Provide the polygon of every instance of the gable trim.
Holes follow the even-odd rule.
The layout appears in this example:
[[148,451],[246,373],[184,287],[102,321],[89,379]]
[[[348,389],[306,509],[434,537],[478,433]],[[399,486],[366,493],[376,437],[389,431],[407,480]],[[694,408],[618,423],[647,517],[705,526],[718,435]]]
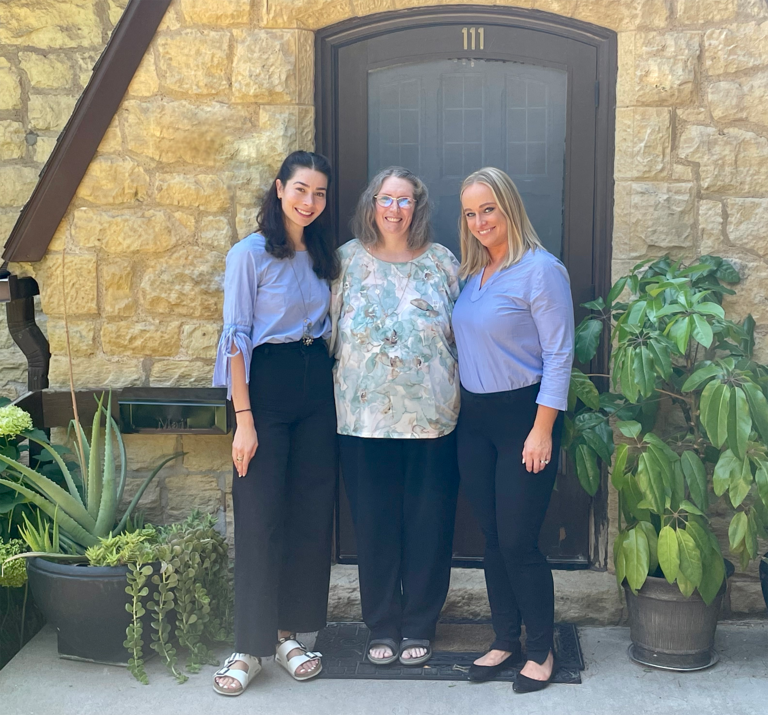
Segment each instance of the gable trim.
[[22,210],[6,243],[2,257],[4,262],[34,262],[42,259],[82,180],[151,42],[171,0],[130,0],[95,67],[90,80],[79,100],[52,153],[41,172],[39,180],[29,200]]

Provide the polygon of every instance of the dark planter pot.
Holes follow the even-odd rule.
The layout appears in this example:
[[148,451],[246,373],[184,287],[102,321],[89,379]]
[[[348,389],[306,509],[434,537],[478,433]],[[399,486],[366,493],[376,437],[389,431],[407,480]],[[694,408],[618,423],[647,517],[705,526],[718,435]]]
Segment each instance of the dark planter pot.
[[[761,558],[759,566],[759,572],[763,597],[766,604],[766,608],[768,608],[768,563]],[[766,553],[763,558],[768,558],[768,553]]]
[[[124,566],[98,567],[57,563],[37,558],[29,559],[27,568],[29,584],[36,602],[50,624],[57,628],[59,657],[117,665],[127,665],[128,654],[123,644],[131,617],[126,608],[129,598],[126,592],[128,568]],[[149,612],[143,617],[145,643],[149,640]],[[150,595],[144,599],[145,605],[152,594],[151,583]]]
[[699,670],[713,665],[718,659],[713,647],[717,621],[726,587],[726,579],[711,605],[706,605],[697,592],[687,599],[680,592],[676,584],[670,584],[663,578],[649,576],[643,586],[635,596],[624,583],[629,613],[631,641],[630,656],[635,662],[659,668],[680,671]]

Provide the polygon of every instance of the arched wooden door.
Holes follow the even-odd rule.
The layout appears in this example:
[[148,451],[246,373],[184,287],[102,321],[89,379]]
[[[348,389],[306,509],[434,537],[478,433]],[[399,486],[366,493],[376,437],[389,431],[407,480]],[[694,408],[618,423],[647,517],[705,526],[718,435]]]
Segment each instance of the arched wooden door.
[[[608,282],[609,176],[612,153],[612,100],[615,77],[613,33],[540,13],[472,7],[400,11],[345,23],[318,33],[316,99],[318,107],[317,148],[331,158],[337,176],[331,205],[341,243],[352,238],[348,224],[360,193],[372,175],[388,165],[404,165],[426,181],[435,207],[433,221],[436,239],[459,255],[457,224],[459,213],[458,191],[463,177],[482,166],[493,165],[508,171],[520,190],[533,223],[548,250],[561,258],[569,269],[576,306],[604,290]],[[595,542],[589,543],[594,507],[561,457],[557,488],[541,536],[542,548],[552,563],[583,567],[595,559]],[[482,558],[483,540],[465,501],[460,498],[453,555],[458,563],[476,563]],[[354,560],[354,537],[342,487],[339,507],[337,557],[340,561]]]

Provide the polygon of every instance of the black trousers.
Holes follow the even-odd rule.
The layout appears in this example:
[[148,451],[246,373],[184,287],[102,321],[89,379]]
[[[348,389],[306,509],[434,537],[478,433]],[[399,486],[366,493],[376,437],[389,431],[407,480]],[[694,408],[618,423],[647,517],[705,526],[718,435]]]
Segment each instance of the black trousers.
[[356,532],[362,614],[373,638],[407,638],[434,639],[436,623],[448,592],[458,483],[455,433],[435,439],[395,439],[340,436],[341,466]]
[[235,650],[259,657],[274,655],[278,629],[299,632],[313,632],[325,627],[330,573],[332,525],[337,469],[337,442],[331,364],[324,342],[317,339],[310,347],[299,343],[261,345],[254,350],[251,366],[249,392],[259,444],[246,476],[241,479],[233,469],[233,500],[235,524]]
[[524,443],[534,423],[538,406],[535,401],[540,387],[536,385],[500,393],[477,394],[461,389],[461,409],[457,431],[459,465],[463,489],[472,505],[486,540],[484,568],[496,639],[490,648],[511,651],[521,632],[521,620],[525,623],[527,658],[543,664],[553,646],[554,610],[554,590],[551,569],[538,547],[538,537],[549,503],[556,476],[563,416],[559,414],[553,430],[552,460],[539,474],[527,472],[522,457]]

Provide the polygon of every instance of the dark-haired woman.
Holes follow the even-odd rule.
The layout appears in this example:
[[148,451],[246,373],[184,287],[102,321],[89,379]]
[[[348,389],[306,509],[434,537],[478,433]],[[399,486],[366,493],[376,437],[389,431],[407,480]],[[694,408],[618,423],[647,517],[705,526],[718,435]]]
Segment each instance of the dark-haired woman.
[[267,194],[257,219],[259,230],[241,241],[228,252],[224,288],[224,323],[214,374],[214,386],[227,386],[237,419],[232,449],[234,472],[232,491],[235,523],[235,651],[215,675],[214,690],[225,695],[240,695],[261,668],[261,658],[272,655],[297,681],[311,678],[321,673],[320,653],[309,652],[296,638],[296,632],[315,632],[326,624],[337,453],[332,367],[324,339],[330,336],[330,281],[338,275],[339,266],[325,208],[331,175],[327,159],[314,153],[299,151],[288,155]]

